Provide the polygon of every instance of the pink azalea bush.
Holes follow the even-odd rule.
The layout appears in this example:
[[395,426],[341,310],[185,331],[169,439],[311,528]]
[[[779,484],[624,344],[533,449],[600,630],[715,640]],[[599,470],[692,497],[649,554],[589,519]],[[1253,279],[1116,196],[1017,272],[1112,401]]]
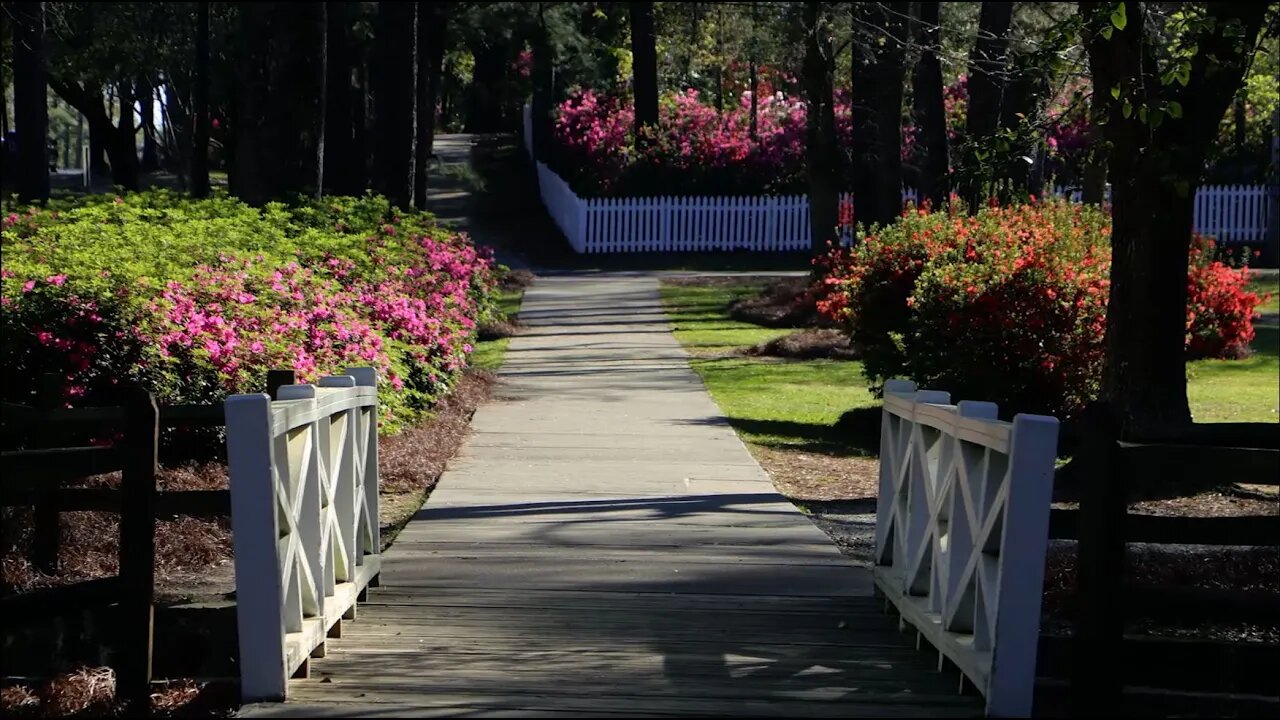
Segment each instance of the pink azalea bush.
[[[629,98],[585,90],[567,99],[557,110],[554,126],[557,154],[548,160],[580,195],[597,196],[771,194],[803,191],[806,106],[802,98],[779,92],[759,95],[755,138],[751,134],[751,92],[741,93],[737,103],[721,112],[704,102],[695,89],[662,96],[659,126],[636,147],[634,135],[634,108]],[[841,94],[836,102],[837,132],[847,148],[851,132],[851,115],[847,94]]]
[[162,403],[217,402],[229,394],[261,391],[267,369],[292,369],[306,382],[353,365],[378,368],[384,429],[393,430],[421,416],[444,393],[467,362],[478,323],[494,312],[495,269],[491,258],[462,237],[443,230],[427,215],[388,215],[382,198],[328,198],[321,204],[296,209],[274,204],[260,211],[226,197],[194,202],[158,191],[121,198],[90,198],[72,207],[11,213],[4,218],[0,356],[3,360],[6,398],[24,398],[41,372],[59,373],[66,404],[110,402],[118,386],[137,381],[157,393]]
[[[660,99],[659,125],[638,144],[634,135],[634,108],[630,97],[586,89],[571,96],[557,108],[553,128],[556,152],[546,161],[583,196],[719,195],[804,193],[804,165],[807,106],[802,96],[774,89],[794,85],[785,78],[764,74],[759,82],[755,137],[751,133],[751,91],[740,79],[728,84],[738,101],[720,111],[708,104],[695,89],[669,93]],[[1088,124],[1080,98],[1088,89],[1072,85],[1062,89],[1049,105],[1044,122],[1044,137],[1055,172],[1074,173],[1087,143]],[[943,90],[949,137],[954,143],[963,136],[967,107],[967,78],[963,76]],[[836,138],[846,154],[852,151],[852,110],[849,91],[844,87],[835,93]],[[918,162],[924,150],[918,145],[918,130],[911,118],[905,118],[902,127],[902,156],[908,167]]]

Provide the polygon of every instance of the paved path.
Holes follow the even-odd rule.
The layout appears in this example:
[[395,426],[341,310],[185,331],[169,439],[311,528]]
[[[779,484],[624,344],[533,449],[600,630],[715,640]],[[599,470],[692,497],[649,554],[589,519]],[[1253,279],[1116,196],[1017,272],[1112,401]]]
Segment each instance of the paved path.
[[917,652],[878,607],[866,571],[850,565],[820,531],[776,493],[691,370],[660,309],[656,279],[636,275],[544,277],[528,291],[520,316],[528,331],[514,339],[501,375],[500,398],[476,412],[472,437],[427,504],[384,556],[382,583],[312,669],[311,678],[290,684],[290,703],[248,708],[250,715],[314,717],[694,715],[709,716],[935,717],[972,715],[980,709],[974,698],[956,697],[955,676],[933,673],[931,654]]

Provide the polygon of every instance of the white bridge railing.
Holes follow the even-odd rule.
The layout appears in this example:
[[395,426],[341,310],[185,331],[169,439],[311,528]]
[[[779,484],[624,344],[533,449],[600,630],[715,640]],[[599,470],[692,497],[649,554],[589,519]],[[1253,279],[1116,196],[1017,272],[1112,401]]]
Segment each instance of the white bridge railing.
[[323,657],[326,637],[339,636],[342,618],[354,619],[357,599],[367,586],[374,585],[380,569],[378,508],[377,389],[373,368],[351,368],[342,376],[321,378],[318,385],[285,385],[274,402],[266,394],[234,395],[225,402],[235,567],[242,700],[284,700],[288,677],[307,673],[309,657]]
[[915,627],[943,655],[950,659],[985,696],[987,716],[1028,717],[1031,713],[1058,423],[1054,417],[1018,414],[1011,423],[999,421],[994,403],[964,401],[952,406],[948,392],[918,391],[913,382],[889,381],[884,391],[874,574],[876,587],[896,606],[903,621]]

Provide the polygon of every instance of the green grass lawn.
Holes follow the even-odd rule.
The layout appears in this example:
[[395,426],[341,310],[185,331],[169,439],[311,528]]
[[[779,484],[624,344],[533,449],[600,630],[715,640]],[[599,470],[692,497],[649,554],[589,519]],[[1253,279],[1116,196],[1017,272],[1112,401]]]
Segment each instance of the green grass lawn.
[[1248,291],[1263,295],[1271,296],[1258,308],[1258,312],[1265,314],[1274,314],[1280,312],[1280,275],[1273,271],[1263,271],[1254,274],[1247,287]]
[[[504,337],[491,340],[480,341],[476,343],[471,359],[471,366],[484,370],[495,371],[502,365],[511,337]],[[499,307],[504,315],[513,320],[518,313],[523,295],[523,290],[499,290],[498,301]]]
[[[693,355],[692,365],[732,424],[747,442],[768,446],[843,452],[847,431],[838,436],[832,425],[844,412],[861,408],[874,409],[879,403],[868,391],[860,362],[815,360],[804,361],[749,357],[733,354],[735,349],[764,342],[788,332],[733,320],[726,313],[732,299],[757,292],[761,283],[745,281],[741,284],[713,287],[693,287],[664,284],[660,290],[677,338]],[[1189,397],[1197,422],[1276,422],[1280,396],[1280,330],[1274,316],[1258,325],[1254,355],[1246,360],[1199,360],[1188,365]]]
[[867,390],[860,362],[825,360],[793,361],[732,355],[730,351],[770,340],[791,331],[763,327],[729,318],[725,309],[733,299],[758,292],[762,284],[748,282],[727,287],[689,287],[664,284],[661,293],[678,340],[694,355],[691,365],[704,381],[716,402],[745,440],[760,445],[832,452],[848,450],[835,436],[833,425],[845,411],[861,407],[874,407],[878,402]]

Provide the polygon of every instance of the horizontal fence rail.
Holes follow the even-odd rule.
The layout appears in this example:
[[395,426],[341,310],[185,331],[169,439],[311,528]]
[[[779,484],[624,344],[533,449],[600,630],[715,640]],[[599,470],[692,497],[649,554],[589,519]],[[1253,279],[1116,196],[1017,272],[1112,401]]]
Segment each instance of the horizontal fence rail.
[[[577,253],[736,251],[806,251],[810,246],[808,196],[689,196],[608,198],[580,198],[558,174],[534,158],[531,112],[525,105],[523,120],[525,150],[536,161],[540,192],[545,208]],[[1265,242],[1270,221],[1271,189],[1265,185],[1201,186],[1195,197],[1195,231],[1225,244],[1253,244]],[[1079,202],[1081,190],[1057,186],[1051,194]],[[917,189],[904,188],[903,202],[917,202]],[[851,195],[843,194],[840,201],[851,202]]]
[[888,381],[884,394],[875,547],[874,583],[907,622],[959,668],[984,695],[988,716],[1029,717],[1032,707],[1043,580],[1058,426],[1056,418],[1018,414],[1011,423],[999,421],[994,403],[964,401],[952,406],[948,392],[918,391],[913,382]]
[[354,618],[357,597],[375,582],[381,565],[378,511],[377,394],[375,370],[352,367],[345,375],[322,378],[317,385],[287,385],[279,388],[275,402],[267,394],[237,395],[226,400],[227,441],[230,476],[242,700],[284,700],[289,676],[306,673],[308,658],[323,656],[326,636],[335,632],[342,618]]

